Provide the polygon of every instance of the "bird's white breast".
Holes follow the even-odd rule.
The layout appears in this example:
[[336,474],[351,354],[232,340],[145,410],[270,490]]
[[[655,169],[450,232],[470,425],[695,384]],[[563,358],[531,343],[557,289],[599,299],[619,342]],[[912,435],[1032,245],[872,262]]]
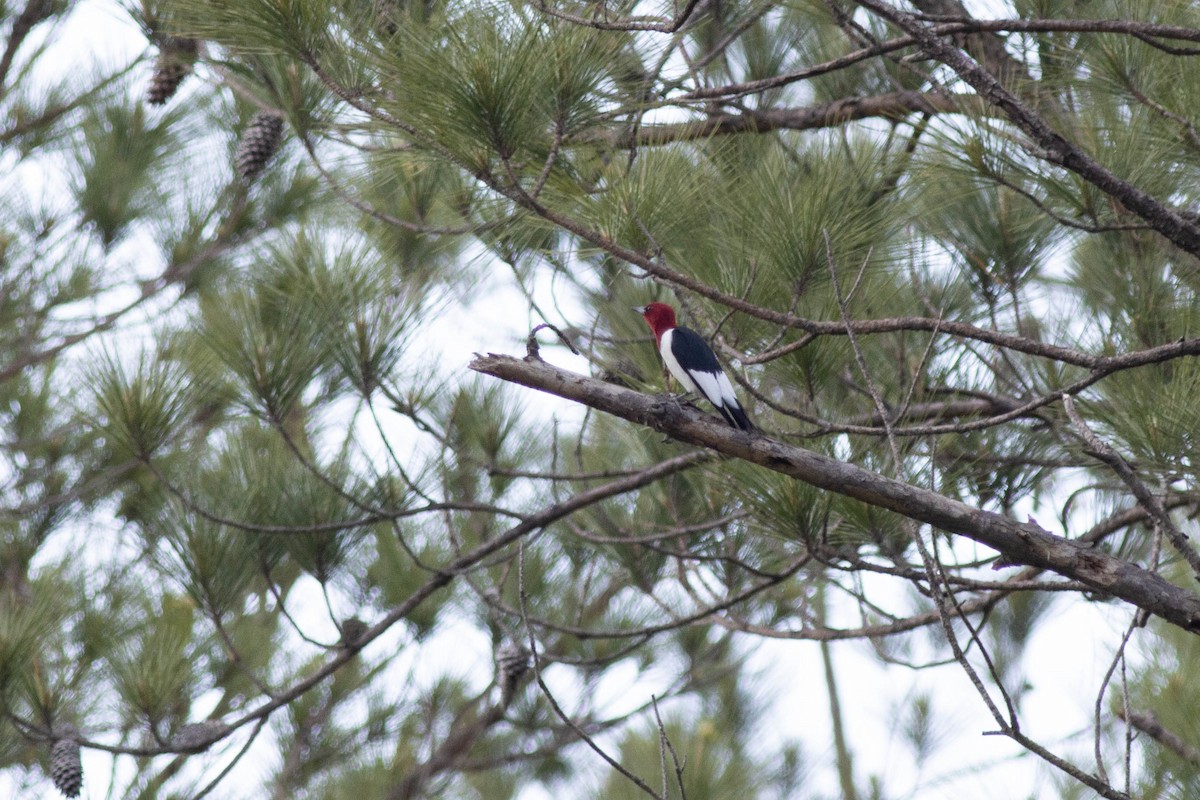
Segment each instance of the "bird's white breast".
[[668,330],[661,335],[659,349],[664,362],[669,372],[683,387],[686,391],[703,394],[690,375],[679,363],[675,357],[671,347],[674,330]]

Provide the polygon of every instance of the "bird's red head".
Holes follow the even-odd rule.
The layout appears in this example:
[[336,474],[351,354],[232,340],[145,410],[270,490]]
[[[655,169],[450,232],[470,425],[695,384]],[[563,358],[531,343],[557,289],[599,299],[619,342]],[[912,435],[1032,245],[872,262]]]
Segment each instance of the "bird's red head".
[[663,333],[676,327],[676,317],[674,309],[665,303],[655,302],[635,309],[642,314],[655,334],[656,340],[660,340]]

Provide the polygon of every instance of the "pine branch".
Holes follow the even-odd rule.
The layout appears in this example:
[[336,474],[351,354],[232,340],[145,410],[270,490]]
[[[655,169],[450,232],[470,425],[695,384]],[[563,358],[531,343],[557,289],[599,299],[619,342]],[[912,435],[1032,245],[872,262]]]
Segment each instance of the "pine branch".
[[[1050,344],[1019,335],[1008,334],[953,320],[916,316],[854,321],[813,320],[752,303],[740,296],[719,290],[642,252],[618,243],[600,231],[549,207],[528,196],[517,187],[503,183],[494,175],[476,169],[472,174],[492,189],[567,231],[658,278],[755,318],[815,335],[847,336],[851,334],[877,334],[904,330],[943,333],[1106,373],[1187,355],[1200,355],[1200,338],[1186,339],[1140,351],[1111,356],[1096,356],[1073,348]],[[1033,406],[1027,406],[1015,414],[1014,418],[1051,402],[1053,398],[1042,398]]]
[[1044,568],[1119,598],[1191,632],[1200,632],[1200,597],[1140,567],[1073,541],[1052,535],[1033,521],[1024,523],[953,500],[929,490],[886,477],[821,454],[761,436],[739,432],[698,411],[582,375],[562,370],[544,362],[490,354],[476,357],[469,366],[474,371],[558,396],[660,431],[673,438],[758,465],[879,508],[883,508],[950,533],[962,535],[1002,553],[1006,561]]
[[1064,395],[1064,408],[1080,436],[1084,439],[1089,453],[1110,467],[1127,486],[1143,508],[1147,510],[1156,527],[1161,527],[1169,542],[1191,567],[1195,576],[1200,579],[1200,554],[1193,548],[1186,535],[1174,524],[1161,499],[1153,494],[1125,459],[1091,430],[1076,409],[1072,397]]
[[0,56],[0,100],[8,94],[4,86],[18,51],[31,31],[54,14],[54,3],[50,0],[27,0],[25,6],[13,21],[8,39],[3,52]]
[[959,77],[989,102],[997,106],[1031,141],[1042,160],[1069,170],[1120,202],[1174,244],[1192,255],[1200,257],[1200,225],[1182,216],[1138,187],[1121,178],[1098,162],[1082,148],[1052,128],[1048,121],[1002,85],[996,77],[915,17],[881,0],[858,0],[859,4],[891,22],[915,38],[926,52],[954,70]]
[[[1118,19],[1071,19],[1053,20],[1031,19],[999,19],[995,20],[963,20],[930,25],[927,29],[935,38],[960,34],[1005,32],[1012,33],[1113,33],[1129,35],[1153,45],[1158,38],[1200,42],[1200,30],[1185,27]],[[677,101],[729,98],[754,94],[841,70],[877,56],[889,54],[920,43],[919,36],[907,35],[883,41],[824,62],[768,78],[714,87],[704,87],[671,99]]]
[[[1031,76],[1026,66],[1011,55],[1006,49],[1004,39],[992,32],[987,34],[962,35],[962,45],[967,52],[993,74],[1004,84],[1016,78],[1029,80]],[[913,0],[913,5],[924,14],[941,18],[958,18],[963,20],[974,21],[960,0]]]
[[764,133],[782,130],[800,131],[839,126],[847,122],[869,118],[902,119],[912,114],[978,113],[987,109],[971,95],[958,96],[935,92],[902,90],[873,96],[848,97],[809,107],[750,110],[740,114],[716,114],[703,119],[687,122],[639,126],[636,131],[616,130],[588,132],[576,137],[571,143],[596,142],[619,148],[642,147],[708,139],[713,137],[743,133]]
[[546,0],[535,0],[536,7],[547,16],[598,30],[610,31],[676,33],[692,18],[701,0],[688,0],[680,12],[673,17],[640,16],[614,20],[607,19],[607,10],[600,12],[603,16],[585,17],[552,9]]
[[1132,711],[1126,715],[1122,709],[1117,709],[1117,715],[1137,729],[1146,734],[1179,757],[1195,765],[1200,766],[1200,750],[1188,742],[1181,736],[1163,725],[1152,711]]

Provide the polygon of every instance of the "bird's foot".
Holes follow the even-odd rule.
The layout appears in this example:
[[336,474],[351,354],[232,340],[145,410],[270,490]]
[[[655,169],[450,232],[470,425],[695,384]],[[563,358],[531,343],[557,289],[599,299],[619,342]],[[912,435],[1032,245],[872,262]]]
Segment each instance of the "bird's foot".
[[692,392],[675,393],[667,392],[662,395],[666,401],[670,402],[677,410],[682,411],[684,406],[692,408],[696,408],[693,399]]

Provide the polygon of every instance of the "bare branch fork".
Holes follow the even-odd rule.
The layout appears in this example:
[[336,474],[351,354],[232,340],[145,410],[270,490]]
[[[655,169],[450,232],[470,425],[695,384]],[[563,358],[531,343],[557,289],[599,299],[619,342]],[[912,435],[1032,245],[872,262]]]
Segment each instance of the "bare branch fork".
[[1122,709],[1117,709],[1117,714],[1123,718],[1135,728],[1146,734],[1181,758],[1186,760],[1196,765],[1200,765],[1200,751],[1189,743],[1186,739],[1164,726],[1153,712],[1129,711]]
[[1200,554],[1191,546],[1186,535],[1173,522],[1161,499],[1153,494],[1125,459],[1090,429],[1075,407],[1073,399],[1068,395],[1063,395],[1064,408],[1068,416],[1087,445],[1089,452],[1112,469],[1130,489],[1139,503],[1150,515],[1155,526],[1161,527],[1169,542],[1188,563],[1196,576],[1200,579]]
[[947,532],[962,535],[1002,553],[1007,561],[1047,569],[1117,597],[1186,630],[1200,633],[1200,597],[1141,567],[1093,549],[1090,545],[1053,535],[1033,522],[1022,523],[995,513],[978,509],[941,495],[766,436],[737,431],[696,410],[678,407],[655,397],[561,369],[539,359],[489,354],[477,356],[469,365],[472,370],[567,399],[662,432],[683,443],[692,444],[802,480],[808,484],[901,514]]

